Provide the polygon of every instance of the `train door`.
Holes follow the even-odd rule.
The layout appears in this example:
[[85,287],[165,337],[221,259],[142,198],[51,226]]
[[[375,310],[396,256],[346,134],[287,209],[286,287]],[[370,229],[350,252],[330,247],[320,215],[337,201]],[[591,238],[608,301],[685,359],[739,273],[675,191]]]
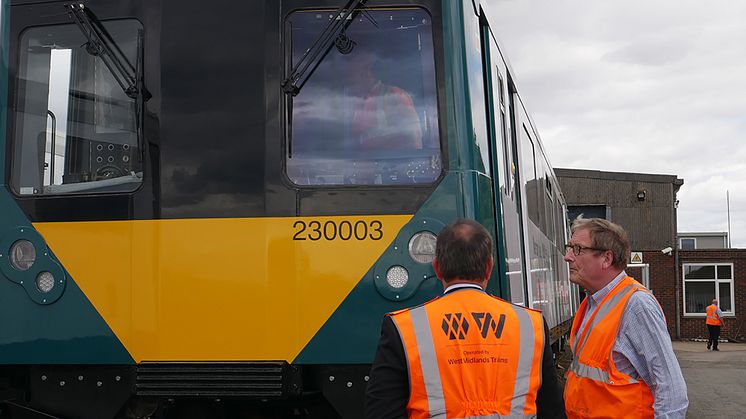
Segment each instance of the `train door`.
[[507,87],[507,69],[496,41],[488,26],[484,26],[484,46],[486,54],[485,73],[489,81],[487,94],[488,98],[487,105],[489,109],[491,132],[490,151],[492,166],[496,219],[496,226],[499,231],[497,247],[501,250],[502,259],[500,265],[507,280],[510,300],[517,304],[526,305],[523,259],[523,238],[521,226],[521,207],[516,188],[516,162],[514,158],[514,152],[510,139],[511,121],[509,117],[510,98]]
[[[490,153],[491,143],[489,108],[488,100],[491,95],[488,83],[488,77],[485,73],[488,51],[485,47],[485,34],[488,28],[483,11],[470,2],[453,2],[462,8],[464,24],[464,53],[465,75],[468,82],[466,94],[469,125],[462,141],[457,141],[460,149],[457,153],[466,170],[460,175],[465,186],[464,195],[466,205],[464,215],[473,218],[484,226],[494,239],[495,244],[493,253],[496,263],[486,290],[490,294],[507,297],[508,293],[503,268],[500,262],[503,253],[499,243],[500,231],[499,222],[495,215],[494,184],[496,178]],[[473,205],[473,209],[467,206]]]
[[541,282],[533,282],[540,286],[541,293],[539,297],[541,308],[545,313],[545,317],[552,319],[555,326],[559,315],[559,301],[557,300],[555,266],[553,258],[554,248],[554,229],[552,218],[553,189],[551,183],[551,173],[538,140],[533,144],[536,148],[537,198],[539,221],[535,235],[537,242],[534,246],[539,248],[539,259],[537,269]]
[[489,132],[488,150],[489,154],[490,169],[492,176],[492,203],[494,211],[495,229],[495,249],[496,253],[495,266],[503,293],[502,297],[509,299],[511,294],[507,272],[509,271],[506,255],[505,231],[502,217],[501,198],[501,190],[504,186],[506,179],[504,167],[504,159],[499,158],[504,147],[501,135],[500,105],[504,102],[497,93],[502,61],[499,55],[491,47],[494,43],[488,23],[483,19],[480,25],[483,57],[483,72],[485,80],[485,100],[486,120]]
[[634,278],[639,278],[639,280],[646,288],[650,289],[649,270],[649,264],[645,263],[631,263],[627,265],[626,273]]
[[525,285],[525,306],[535,308],[534,284],[537,279],[537,264],[539,260],[539,250],[536,246],[539,242],[537,235],[538,213],[536,164],[534,143],[530,133],[530,122],[517,93],[513,92],[511,104],[515,127],[512,140],[514,165],[518,166],[518,178],[515,185],[516,195],[516,206],[520,223],[520,232],[523,236],[522,249],[524,257]]

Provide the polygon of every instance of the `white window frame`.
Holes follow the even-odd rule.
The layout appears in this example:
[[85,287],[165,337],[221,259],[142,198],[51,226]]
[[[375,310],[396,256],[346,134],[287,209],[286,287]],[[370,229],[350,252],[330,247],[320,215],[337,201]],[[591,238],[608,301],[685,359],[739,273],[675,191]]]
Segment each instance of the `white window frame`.
[[697,238],[695,237],[684,237],[679,239],[679,248],[683,250],[691,250],[693,249],[683,249],[683,245],[682,244],[683,240],[693,240],[694,244],[694,248],[693,250],[696,250],[697,248]]
[[[720,302],[719,289],[719,284],[724,283],[730,284],[731,291],[730,302],[731,311],[723,311],[724,317],[734,317],[736,314],[735,300],[734,267],[734,263],[684,263],[681,270],[683,286],[682,301],[683,315],[686,317],[706,317],[706,313],[691,313],[687,312],[686,301],[686,287],[688,282],[715,282],[715,298]],[[708,279],[686,279],[685,277],[686,267],[695,267],[698,266],[715,266],[715,275],[717,278],[717,266],[730,266],[731,270],[731,279],[720,279],[716,278]]]

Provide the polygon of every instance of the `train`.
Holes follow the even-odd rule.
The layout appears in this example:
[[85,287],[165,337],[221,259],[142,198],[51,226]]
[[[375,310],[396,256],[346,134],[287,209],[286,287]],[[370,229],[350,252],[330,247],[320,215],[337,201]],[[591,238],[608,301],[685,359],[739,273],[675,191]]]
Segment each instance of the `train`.
[[483,224],[495,238],[495,266],[487,292],[514,303],[543,311],[555,347],[561,346],[577,306],[578,288],[571,284],[563,255],[568,235],[565,200],[497,36],[494,21],[500,3],[475,0],[280,0],[261,2],[174,0],[2,0],[0,164],[0,418],[189,418],[194,417],[361,418],[365,389],[384,313],[426,302],[443,292],[431,266],[438,232],[456,217],[472,218]]

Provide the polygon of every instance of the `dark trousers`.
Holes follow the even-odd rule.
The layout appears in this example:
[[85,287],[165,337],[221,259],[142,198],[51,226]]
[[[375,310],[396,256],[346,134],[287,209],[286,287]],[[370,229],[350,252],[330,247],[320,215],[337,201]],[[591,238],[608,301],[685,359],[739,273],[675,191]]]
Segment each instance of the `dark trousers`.
[[718,346],[718,341],[720,333],[721,326],[717,325],[707,325],[708,331],[709,331],[708,350],[712,346],[712,350],[717,350]]

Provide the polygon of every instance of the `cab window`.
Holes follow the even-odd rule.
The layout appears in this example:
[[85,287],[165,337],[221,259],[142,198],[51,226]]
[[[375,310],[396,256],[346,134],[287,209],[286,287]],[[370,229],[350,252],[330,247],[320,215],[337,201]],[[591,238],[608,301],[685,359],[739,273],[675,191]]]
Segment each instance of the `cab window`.
[[[432,23],[428,13],[420,9],[374,10],[369,9],[355,18],[345,32],[351,43],[334,47],[320,63],[297,96],[290,98],[286,160],[287,176],[296,185],[399,185],[428,184],[434,182],[442,173],[432,32]],[[286,22],[291,36],[290,60],[297,63],[334,16],[334,12],[300,11],[291,14]]]
[[[12,183],[14,191],[20,195],[47,195],[133,191],[142,182],[142,162],[138,140],[138,121],[136,99],[121,83],[102,60],[102,53],[92,46],[79,27],[73,24],[29,28],[22,34],[19,43],[19,67],[15,101],[17,110],[15,121]],[[135,20],[106,21],[102,24],[121,55],[117,64],[126,67],[126,71],[134,72],[142,26]]]

